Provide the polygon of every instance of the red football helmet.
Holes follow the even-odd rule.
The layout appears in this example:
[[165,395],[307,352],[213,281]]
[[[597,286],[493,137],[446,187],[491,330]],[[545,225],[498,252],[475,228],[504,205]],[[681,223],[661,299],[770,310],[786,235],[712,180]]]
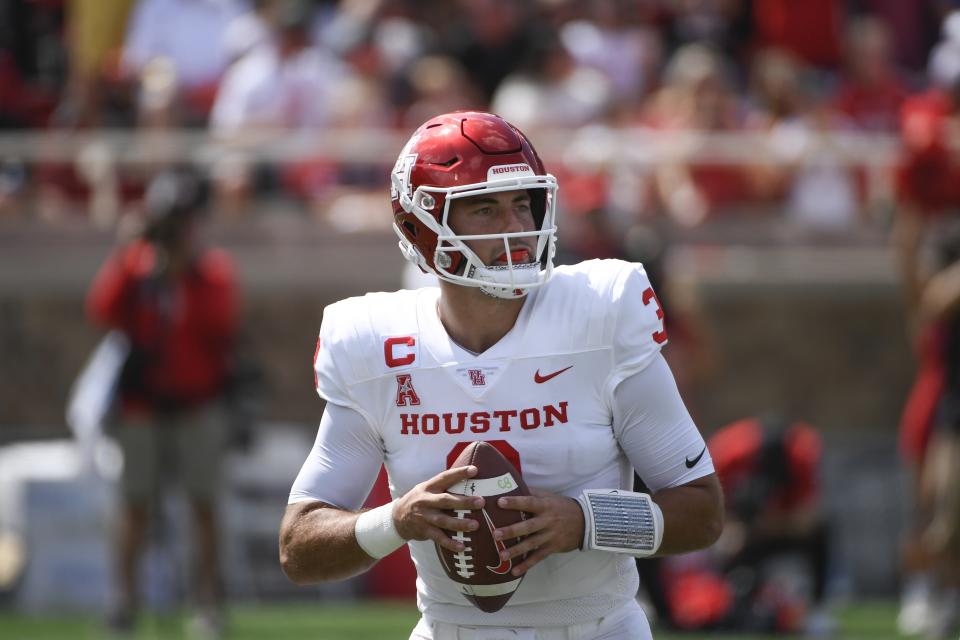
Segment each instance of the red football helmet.
[[[392,172],[391,196],[394,214],[394,229],[400,239],[400,248],[406,258],[424,270],[455,284],[478,287],[487,294],[501,298],[516,298],[545,283],[552,273],[556,239],[555,214],[556,179],[546,172],[540,159],[530,142],[520,131],[498,116],[484,112],[464,111],[437,116],[419,127],[402,150]],[[482,194],[523,189],[529,191],[535,223],[535,231],[464,236],[457,234],[447,225],[451,200]],[[485,265],[464,241],[501,238],[507,257],[506,266]],[[518,237],[536,238],[535,262],[515,265],[510,258],[509,241]]]

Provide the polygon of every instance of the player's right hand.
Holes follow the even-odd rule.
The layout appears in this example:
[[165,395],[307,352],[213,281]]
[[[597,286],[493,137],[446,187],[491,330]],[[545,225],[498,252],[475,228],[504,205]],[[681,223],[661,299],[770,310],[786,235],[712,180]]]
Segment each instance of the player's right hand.
[[394,522],[399,535],[406,540],[432,540],[443,547],[454,552],[464,551],[464,544],[451,538],[449,532],[472,531],[478,528],[479,523],[471,518],[456,518],[446,513],[447,510],[473,510],[482,508],[485,500],[481,497],[474,497],[448,493],[447,490],[458,482],[475,476],[478,470],[474,465],[448,469],[417,485],[395,502],[393,513]]

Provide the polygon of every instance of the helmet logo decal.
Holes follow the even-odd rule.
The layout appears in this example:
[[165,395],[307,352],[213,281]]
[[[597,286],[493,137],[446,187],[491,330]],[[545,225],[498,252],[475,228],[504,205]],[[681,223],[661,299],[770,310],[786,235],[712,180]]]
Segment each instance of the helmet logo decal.
[[507,178],[533,176],[536,175],[529,165],[525,163],[516,163],[518,164],[499,165],[493,166],[489,168],[487,178],[488,181]]
[[391,182],[391,200],[397,199],[400,195],[400,189],[403,189],[403,196],[412,197],[413,192],[411,180],[411,173],[417,158],[417,154],[401,154],[398,158],[393,170],[393,179]]

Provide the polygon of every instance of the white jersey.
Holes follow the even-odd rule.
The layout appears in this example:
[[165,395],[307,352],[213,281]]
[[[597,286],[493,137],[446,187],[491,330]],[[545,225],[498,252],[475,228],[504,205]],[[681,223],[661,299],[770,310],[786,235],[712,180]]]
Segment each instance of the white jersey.
[[[631,488],[634,465],[652,490],[682,484],[714,471],[708,455],[691,470],[683,457],[698,454],[703,441],[684,409],[682,422],[648,434],[622,434],[614,399],[616,386],[657,360],[666,336],[658,303],[642,266],[615,260],[596,260],[558,268],[548,284],[528,295],[514,328],[495,345],[476,356],[451,341],[437,316],[438,288],[375,294],[341,301],[325,309],[315,365],[318,392],[330,403],[351,409],[361,416],[345,435],[336,424],[321,426],[316,445],[292,490],[290,501],[320,500],[345,509],[358,509],[371,485],[381,461],[387,468],[391,493],[395,498],[447,468],[469,441],[490,440],[516,464],[529,487],[573,497],[590,488]],[[465,625],[532,626],[567,624],[600,618],[634,597],[639,586],[633,556],[584,550],[552,555],[529,571],[508,605],[495,614],[482,613],[466,601],[441,567],[433,541],[408,542],[418,573],[418,604],[422,612],[437,620]],[[675,452],[668,445],[677,436],[683,449],[666,467],[644,471],[651,456]],[[668,367],[662,373],[677,395]]]

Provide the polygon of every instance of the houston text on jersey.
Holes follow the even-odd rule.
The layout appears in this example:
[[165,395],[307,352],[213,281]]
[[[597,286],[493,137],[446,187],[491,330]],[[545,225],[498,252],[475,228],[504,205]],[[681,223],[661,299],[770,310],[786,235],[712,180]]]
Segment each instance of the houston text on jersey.
[[557,424],[566,424],[568,420],[568,401],[563,401],[555,405],[522,409],[448,413],[401,413],[401,435],[433,435],[441,433],[458,434],[468,431],[474,433],[484,433],[490,431],[508,432],[515,429],[533,430],[542,427],[551,427]]

